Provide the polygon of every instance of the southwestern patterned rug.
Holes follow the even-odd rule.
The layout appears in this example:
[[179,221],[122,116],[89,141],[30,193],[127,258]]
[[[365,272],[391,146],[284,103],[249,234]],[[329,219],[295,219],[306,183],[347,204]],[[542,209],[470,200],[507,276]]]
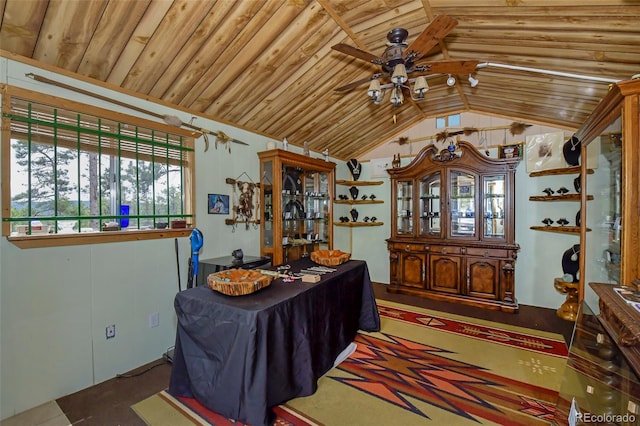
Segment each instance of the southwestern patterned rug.
[[[418,308],[386,301],[378,301],[382,322],[381,332],[359,334],[356,339],[357,351],[319,380],[318,392],[308,397],[297,398],[277,408],[277,425],[376,425],[415,424],[483,425],[498,424],[521,425],[546,425],[552,420],[568,349],[561,335],[506,325]],[[185,398],[175,399],[164,391],[136,404],[132,407],[146,423],[153,426],[192,424],[237,425],[200,405],[197,401]]]

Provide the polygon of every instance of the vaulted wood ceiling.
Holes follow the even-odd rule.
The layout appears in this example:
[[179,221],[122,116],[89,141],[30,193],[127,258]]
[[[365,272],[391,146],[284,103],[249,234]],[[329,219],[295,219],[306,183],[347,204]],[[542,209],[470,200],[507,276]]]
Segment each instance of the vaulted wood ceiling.
[[[355,158],[402,133],[424,119],[451,113],[468,111],[570,129],[579,127],[608,89],[609,83],[583,79],[569,74],[624,80],[640,72],[640,0],[245,0],[0,0],[0,46],[3,50],[176,105],[186,112],[196,113],[278,139],[287,137],[290,143],[301,146],[306,140],[314,151],[328,150],[337,159]],[[367,84],[345,93],[333,89],[380,71],[377,66],[333,50],[331,46],[342,43],[379,55],[385,50],[386,34],[396,26],[409,30],[409,44],[438,15],[449,15],[459,23],[427,56],[430,60],[469,59],[481,63],[473,75],[481,81],[477,87],[471,88],[465,75],[458,75],[455,87],[445,85],[446,75],[431,76],[425,102],[407,100],[397,109],[387,102],[374,106],[366,96]],[[529,68],[552,71],[560,74],[534,72]]]

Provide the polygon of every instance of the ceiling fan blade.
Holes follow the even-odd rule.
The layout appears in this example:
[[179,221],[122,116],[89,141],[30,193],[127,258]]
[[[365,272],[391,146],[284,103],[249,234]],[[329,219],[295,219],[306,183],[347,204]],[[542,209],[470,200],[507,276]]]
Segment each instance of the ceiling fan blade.
[[377,73],[369,77],[358,80],[355,81],[346,85],[334,89],[334,91],[341,92],[343,92],[351,90],[361,85],[374,79],[379,78],[383,75],[381,74]]
[[360,59],[376,64],[382,64],[383,60],[379,57],[373,54],[368,52],[349,45],[343,44],[339,44],[332,46],[332,49],[346,54],[354,57]]
[[479,61],[473,60],[444,60],[440,61],[432,61],[421,64],[430,68],[424,71],[418,71],[414,73],[411,73],[411,77],[432,74],[469,74],[474,72]]
[[[443,15],[437,15],[427,27],[405,50],[403,54],[403,59],[408,60],[416,60],[423,56],[427,53],[443,39],[454,29],[458,22],[457,20],[449,16]],[[407,58],[411,55],[411,58]]]

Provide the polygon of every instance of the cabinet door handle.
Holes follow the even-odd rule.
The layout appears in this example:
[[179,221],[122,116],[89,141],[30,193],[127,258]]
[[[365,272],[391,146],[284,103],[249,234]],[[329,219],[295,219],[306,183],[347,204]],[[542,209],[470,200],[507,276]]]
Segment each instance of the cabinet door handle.
[[410,251],[410,246],[408,245],[405,246],[405,251],[408,252]]
[[443,254],[447,254],[447,248],[443,248],[442,251]]

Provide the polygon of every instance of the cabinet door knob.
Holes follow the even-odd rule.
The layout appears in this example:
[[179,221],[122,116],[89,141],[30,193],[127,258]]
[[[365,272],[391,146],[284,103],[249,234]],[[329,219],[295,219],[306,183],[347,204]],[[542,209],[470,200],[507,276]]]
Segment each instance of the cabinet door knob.
[[443,254],[446,254],[447,252],[447,248],[443,248],[442,251]]
[[410,246],[408,245],[405,246],[405,251],[408,252],[410,251]]

